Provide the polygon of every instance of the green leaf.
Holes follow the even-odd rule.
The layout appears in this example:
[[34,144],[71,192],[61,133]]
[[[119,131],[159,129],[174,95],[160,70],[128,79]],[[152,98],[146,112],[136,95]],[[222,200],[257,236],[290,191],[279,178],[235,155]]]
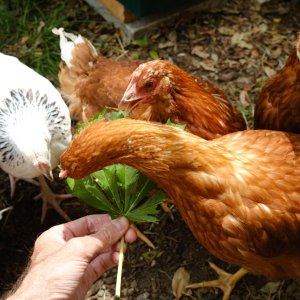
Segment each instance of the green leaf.
[[300,61],[300,51],[297,51],[297,56]]
[[142,200],[148,195],[150,191],[154,189],[156,186],[153,182],[149,180],[146,176],[140,173],[137,186],[135,191],[132,195],[130,202],[131,203],[129,208],[127,209],[130,211],[136,207],[140,202]]
[[137,180],[139,175],[139,172],[135,169],[129,166],[125,165],[118,164],[117,166],[116,164],[116,175],[120,184],[121,185],[124,192],[123,194],[124,200],[124,211],[128,210],[130,204],[129,200],[132,193],[132,191]]
[[152,50],[150,50],[149,53],[150,57],[154,60],[159,59],[160,58],[157,52],[158,51]]
[[112,165],[114,166],[111,166],[104,168],[104,172],[106,175],[109,181],[109,186],[113,199],[117,206],[120,211],[122,212],[124,211],[122,202],[121,201],[118,189],[116,173],[116,165]]
[[112,111],[108,113],[109,115],[109,120],[114,120],[123,118],[127,117],[127,113],[123,111]]
[[138,46],[143,47],[147,46],[149,43],[147,39],[135,39],[137,40],[133,40],[132,44],[133,42],[133,44]]
[[170,126],[184,130],[186,126],[185,124],[179,124],[173,123],[169,118],[165,124]]
[[[159,220],[155,217],[149,215],[154,215],[158,213],[157,207],[166,197],[165,193],[161,192],[163,191],[158,191],[157,193],[138,207],[129,212],[128,214],[130,218],[134,218],[136,222],[156,222]],[[142,221],[139,220],[144,220]]]
[[67,178],[67,183],[72,194],[85,202],[89,205],[95,208],[105,211],[112,211],[114,210],[113,206],[111,206],[109,202],[105,196],[93,183],[91,176],[88,176],[80,180],[73,179],[71,178]]

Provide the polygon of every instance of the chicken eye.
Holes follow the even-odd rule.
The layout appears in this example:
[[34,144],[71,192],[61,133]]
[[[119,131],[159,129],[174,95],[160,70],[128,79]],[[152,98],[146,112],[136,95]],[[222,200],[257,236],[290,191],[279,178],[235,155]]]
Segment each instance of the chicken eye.
[[153,85],[153,81],[147,81],[144,86],[145,89],[148,90],[152,89]]

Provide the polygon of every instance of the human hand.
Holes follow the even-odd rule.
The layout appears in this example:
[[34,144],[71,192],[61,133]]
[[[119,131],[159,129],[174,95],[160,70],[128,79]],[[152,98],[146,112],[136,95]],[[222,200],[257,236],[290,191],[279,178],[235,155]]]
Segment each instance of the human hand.
[[83,299],[94,282],[98,278],[107,270],[117,264],[119,253],[119,240],[125,233],[125,241],[130,243],[136,240],[136,234],[134,230],[129,228],[129,221],[124,217],[113,220],[107,215],[90,215],[80,219],[56,226],[51,228],[45,232],[36,240],[30,264],[23,280],[21,284],[14,294],[7,299],[48,299],[51,295],[51,299],[72,300]]

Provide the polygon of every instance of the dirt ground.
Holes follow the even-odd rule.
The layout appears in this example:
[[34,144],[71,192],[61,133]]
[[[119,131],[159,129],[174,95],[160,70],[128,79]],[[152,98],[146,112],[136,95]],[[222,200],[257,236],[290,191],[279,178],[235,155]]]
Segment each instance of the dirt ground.
[[[100,17],[84,2],[73,0],[70,4],[84,6],[91,19],[73,28],[65,28],[69,31],[78,32],[91,39],[95,46],[105,55],[119,59],[128,57],[150,59],[149,52],[154,49],[161,58],[171,60],[193,74],[201,76],[219,85],[240,110],[244,112],[250,129],[252,125],[253,102],[265,81],[282,67],[293,45],[297,32],[300,28],[300,4],[292,1],[271,1],[258,5],[259,1],[231,1],[218,12],[190,14],[180,16],[170,23],[148,33],[145,38],[148,42],[143,46],[122,44],[120,33]],[[234,271],[238,268],[219,261],[202,248],[189,231],[174,207],[174,222],[166,214],[160,213],[160,223],[140,225],[156,246],[155,250],[149,249],[146,245],[139,241],[128,248],[124,269],[123,288],[123,299],[173,299],[171,284],[174,273],[180,266],[184,266],[191,276],[191,282],[217,278],[207,262],[211,260],[228,271]],[[44,224],[40,225],[41,202],[32,200],[39,190],[35,187],[20,180],[14,200],[9,199],[9,181],[5,172],[0,172],[0,204],[13,204],[14,210],[1,222],[0,253],[0,293],[8,290],[18,277],[26,264],[35,239],[44,230],[63,221],[54,211],[49,211]],[[300,299],[300,284],[293,280],[288,280],[277,283],[268,283],[266,278],[248,275],[237,286],[231,296],[231,300],[248,299]],[[88,299],[113,299],[116,269],[113,269],[102,278],[91,292]],[[94,212],[89,207],[75,199],[64,202],[62,206],[72,219]],[[215,289],[201,289],[193,291],[189,290],[182,299],[221,299],[222,293]],[[58,181],[51,184],[52,189],[62,192],[65,186]]]

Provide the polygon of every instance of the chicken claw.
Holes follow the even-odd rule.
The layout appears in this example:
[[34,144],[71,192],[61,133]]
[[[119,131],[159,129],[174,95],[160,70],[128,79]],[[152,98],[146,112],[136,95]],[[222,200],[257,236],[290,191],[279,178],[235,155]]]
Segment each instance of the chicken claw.
[[222,300],[228,300],[230,297],[230,295],[236,284],[240,279],[248,273],[247,269],[241,268],[236,272],[233,274],[227,272],[223,270],[210,261],[209,263],[210,267],[219,275],[219,279],[215,280],[207,281],[202,282],[188,285],[187,288],[195,289],[198,288],[213,287],[220,288],[223,292],[224,294]]
[[55,209],[59,215],[67,221],[71,221],[70,217],[65,213],[59,205],[61,201],[65,199],[71,198],[74,196],[70,194],[63,194],[59,195],[52,192],[52,191],[47,184],[45,180],[44,176],[39,176],[38,179],[39,182],[41,187],[41,193],[34,197],[34,200],[42,199],[43,201],[42,213],[41,218],[41,223],[43,223],[46,215],[47,209],[49,208],[48,205]]

